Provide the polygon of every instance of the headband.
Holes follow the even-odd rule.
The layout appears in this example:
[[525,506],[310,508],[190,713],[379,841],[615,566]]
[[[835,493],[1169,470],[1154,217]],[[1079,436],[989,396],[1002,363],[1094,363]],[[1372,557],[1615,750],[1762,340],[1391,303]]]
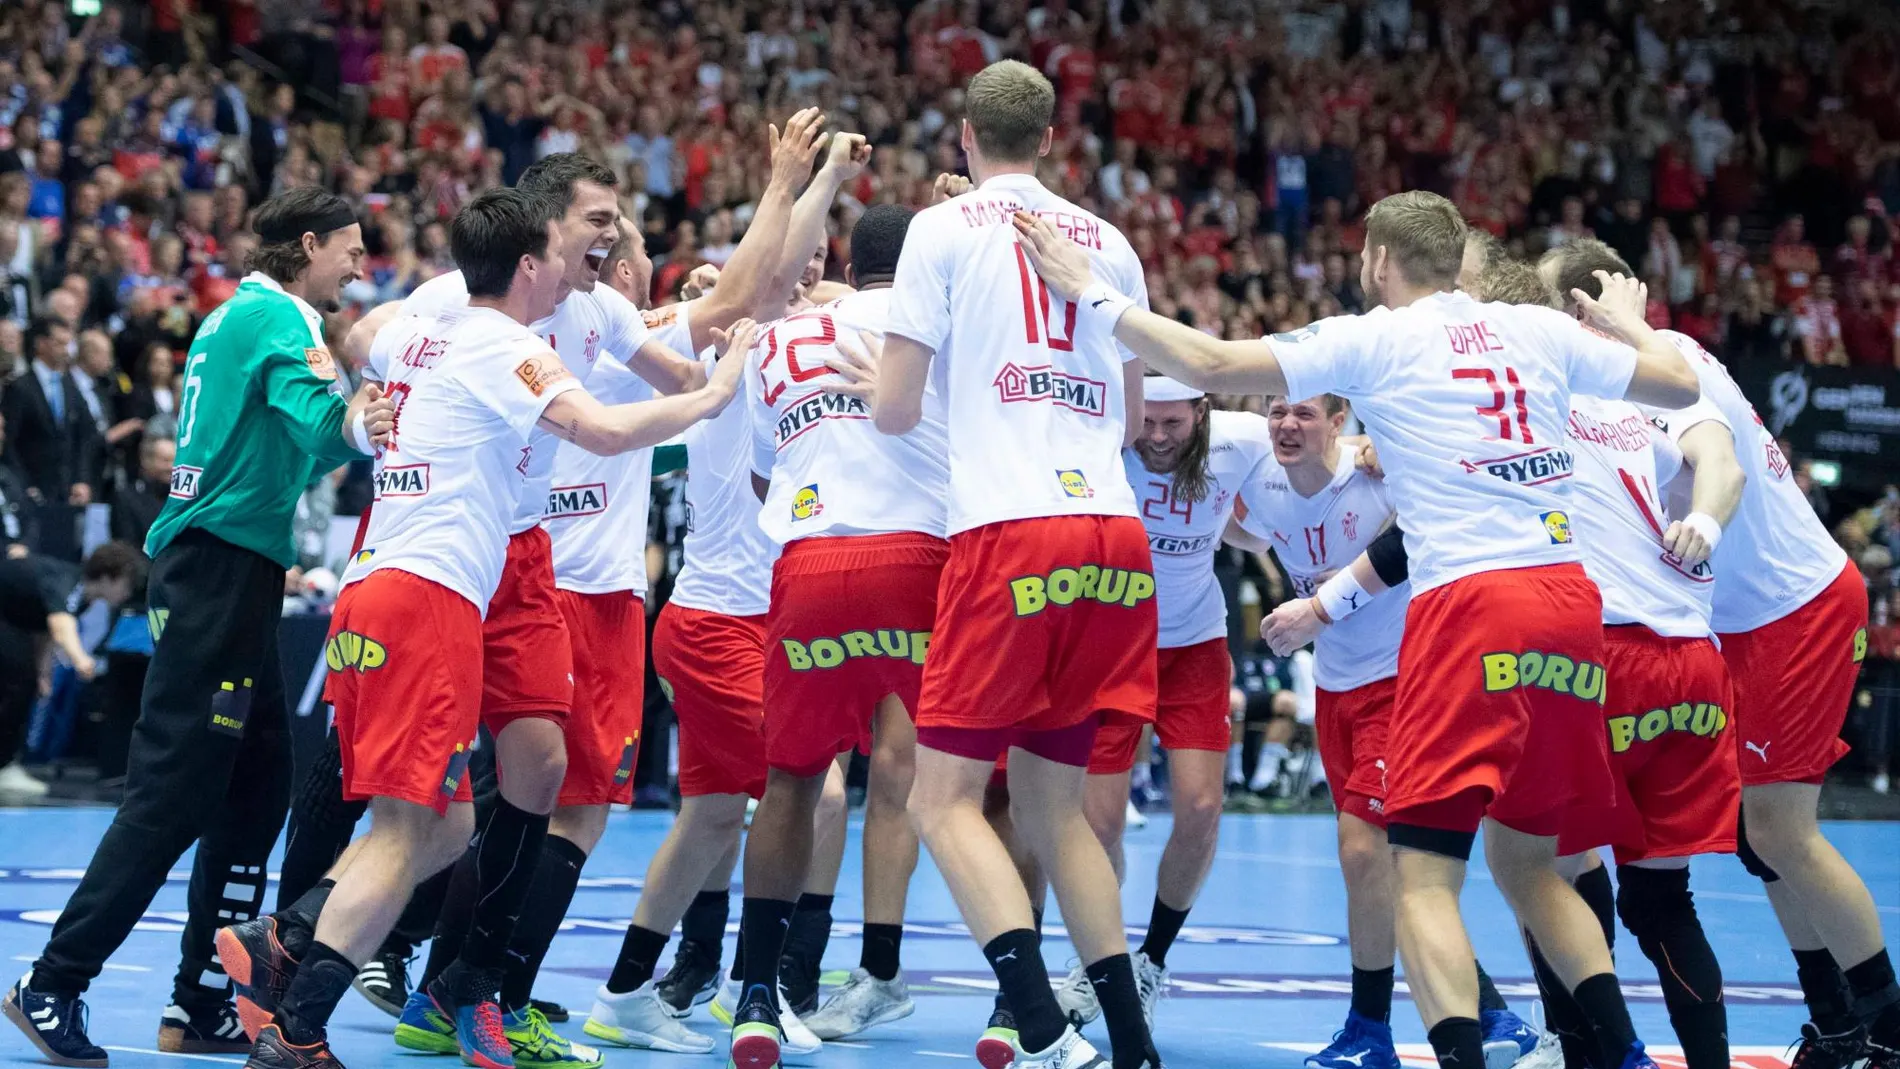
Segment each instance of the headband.
[[1143,378],[1144,400],[1155,402],[1190,401],[1205,397],[1204,391],[1193,388],[1165,376],[1150,375]]
[[333,208],[326,209],[294,219],[281,220],[276,226],[258,229],[257,234],[260,242],[267,245],[299,241],[304,233],[314,233],[320,237],[358,222],[355,212],[345,203],[339,203]]

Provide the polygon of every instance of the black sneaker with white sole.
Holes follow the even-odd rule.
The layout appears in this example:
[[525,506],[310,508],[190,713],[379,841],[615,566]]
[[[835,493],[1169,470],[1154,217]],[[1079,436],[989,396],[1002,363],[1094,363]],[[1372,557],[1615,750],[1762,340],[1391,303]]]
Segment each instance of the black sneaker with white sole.
[[400,1019],[411,991],[407,971],[409,957],[405,949],[385,947],[359,969],[352,983],[353,988],[373,1005],[387,1015]]
[[696,940],[682,939],[669,971],[656,982],[656,990],[662,1001],[678,1015],[686,1015],[695,1006],[711,1001],[718,992],[722,978],[721,950],[716,944],[709,946]]
[[234,1004],[225,1002],[194,1011],[177,1004],[168,1005],[162,1014],[156,1045],[161,1052],[187,1054],[246,1054],[252,1049],[252,1043],[246,1036]]
[[86,1033],[86,1008],[82,998],[34,991],[30,986],[31,973],[14,985],[0,1004],[0,1013],[22,1030],[46,1058],[55,1065],[80,1069],[104,1069],[108,1064],[107,1052],[91,1042]]
[[557,1003],[531,998],[530,1003],[531,1008],[537,1010],[551,1023],[564,1023],[570,1021],[570,1011],[565,1007]]

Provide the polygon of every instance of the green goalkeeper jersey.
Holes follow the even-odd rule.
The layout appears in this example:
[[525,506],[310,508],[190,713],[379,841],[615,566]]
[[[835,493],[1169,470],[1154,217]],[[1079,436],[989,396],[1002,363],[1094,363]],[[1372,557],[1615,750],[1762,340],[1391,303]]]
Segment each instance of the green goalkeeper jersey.
[[176,459],[168,499],[146,537],[146,554],[155,558],[183,529],[196,528],[290,567],[295,561],[293,520],[297,501],[314,476],[363,456],[345,440],[343,424],[348,403],[323,336],[322,318],[315,309],[260,272],[245,277],[234,296],[207,315],[190,346],[179,397]]

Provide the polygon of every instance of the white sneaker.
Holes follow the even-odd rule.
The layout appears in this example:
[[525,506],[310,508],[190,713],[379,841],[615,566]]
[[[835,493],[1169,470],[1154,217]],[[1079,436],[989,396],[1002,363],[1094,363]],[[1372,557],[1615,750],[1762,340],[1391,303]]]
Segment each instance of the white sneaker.
[[1073,1024],[1079,1028],[1095,1021],[1100,1015],[1101,1009],[1092,984],[1083,967],[1078,961],[1063,980],[1056,986],[1055,993],[1058,1003]]
[[9,794],[24,798],[41,798],[48,794],[50,789],[47,784],[29,774],[21,764],[14,762],[0,769],[0,794]]
[[1023,1052],[1019,1045],[1012,1069],[1092,1069],[1110,1065],[1074,1027],[1069,1027],[1057,1041],[1044,1051],[1035,1053]]
[[1137,950],[1131,956],[1134,974],[1145,1022],[1151,1034],[1154,1029],[1154,1019],[1157,1003],[1166,995],[1169,974],[1165,966],[1154,964],[1145,953]]
[[1139,829],[1148,826],[1149,819],[1134,803],[1132,799],[1127,803],[1126,812],[1126,823],[1128,827]]
[[839,1039],[858,1034],[877,1025],[903,1019],[913,1014],[915,1008],[901,975],[891,980],[878,980],[861,967],[853,970],[846,984],[834,993],[805,1023],[819,1040]]
[[1548,1030],[1541,1030],[1536,1047],[1530,1053],[1522,1055],[1512,1063],[1512,1069],[1563,1069],[1565,1062],[1564,1054],[1560,1039]]
[[[778,994],[777,1005],[784,1041],[781,1045],[782,1054],[801,1056],[814,1054],[822,1049],[822,1041],[792,1012],[781,988]],[[709,1013],[717,1020],[728,1027],[732,1027],[740,994],[741,982],[728,977],[722,984],[719,992],[709,1005]]]
[[715,1039],[689,1030],[675,1017],[671,1008],[660,998],[654,981],[650,979],[632,993],[615,994],[602,985],[597,991],[596,1001],[583,1029],[585,1034],[603,1042],[625,1047],[679,1053],[705,1053],[714,1050]]

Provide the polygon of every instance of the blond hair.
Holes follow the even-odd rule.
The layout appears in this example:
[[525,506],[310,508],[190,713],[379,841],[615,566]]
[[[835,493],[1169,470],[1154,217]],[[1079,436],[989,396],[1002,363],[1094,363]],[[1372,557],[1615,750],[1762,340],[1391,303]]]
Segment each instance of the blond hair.
[[1507,258],[1489,260],[1473,286],[1473,296],[1481,300],[1518,305],[1539,305],[1561,310],[1562,306],[1554,289],[1532,265]]
[[1452,287],[1459,276],[1468,230],[1456,207],[1443,196],[1423,191],[1409,191],[1389,196],[1376,203],[1366,215],[1366,246],[1368,250],[1384,246],[1396,267],[1412,285]]
[[1052,121],[1056,96],[1050,80],[1032,67],[1016,60],[1004,60],[987,66],[970,80],[965,97],[965,110],[978,147],[987,158],[1010,162],[1032,161],[1038,156],[1044,135]]

